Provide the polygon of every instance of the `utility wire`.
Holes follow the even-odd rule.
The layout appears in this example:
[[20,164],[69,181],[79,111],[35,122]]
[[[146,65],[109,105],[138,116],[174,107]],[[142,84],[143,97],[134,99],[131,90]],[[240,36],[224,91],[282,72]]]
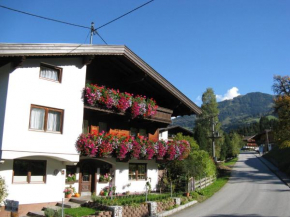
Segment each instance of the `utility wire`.
[[80,44],[76,47],[64,55],[68,55],[69,54],[81,46],[86,43],[87,40],[89,35],[90,35],[91,32],[89,31],[83,44]]
[[96,28],[96,30],[97,30],[105,26],[110,24],[115,21],[116,21],[121,18],[137,10],[150,3],[154,1],[155,0],[151,0],[147,2],[142,5],[141,5],[134,9],[114,19]]
[[97,31],[98,30],[94,30],[94,34],[97,34],[103,42],[107,45],[107,43],[103,38]]
[[[11,8],[1,5],[0,6],[0,7],[16,12],[21,13],[27,15],[33,16],[39,18],[56,22],[73,26],[83,28],[90,29],[91,31],[91,27],[88,27],[80,25],[67,22],[54,19],[37,15],[22,11]],[[106,44],[108,43],[103,39],[103,38],[97,31],[97,30],[114,22],[131,13],[137,10],[154,1],[155,0],[151,0],[141,5],[126,13],[104,24],[95,29],[93,29],[93,33],[98,35],[102,41]]]
[[66,22],[54,19],[41,16],[33,14],[18,10],[11,8],[1,5],[0,6],[0,7],[13,11],[20,13],[21,13],[32,16],[37,17],[39,18],[48,20],[61,23],[69,25],[78,27],[83,28],[90,29],[92,28],[76,24]]

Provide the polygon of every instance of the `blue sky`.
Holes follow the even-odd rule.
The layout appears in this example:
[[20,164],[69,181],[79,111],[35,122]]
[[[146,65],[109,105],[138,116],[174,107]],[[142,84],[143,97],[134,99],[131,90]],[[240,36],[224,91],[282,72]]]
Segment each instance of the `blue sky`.
[[[239,94],[245,94],[258,91],[272,94],[273,75],[290,75],[290,0],[156,0],[146,6],[123,18],[100,29],[99,32],[108,44],[121,45],[126,45],[139,56],[192,100],[200,105],[200,97],[207,87],[213,88],[219,100],[228,99]],[[95,21],[95,28],[148,1],[146,0],[58,0],[28,0],[24,1],[14,0],[0,0],[1,5],[35,14],[90,27],[90,22]],[[89,43],[88,34],[89,30],[65,25],[20,14],[0,8],[0,43],[75,43],[80,44]],[[95,35],[93,44],[103,44],[103,42]]]

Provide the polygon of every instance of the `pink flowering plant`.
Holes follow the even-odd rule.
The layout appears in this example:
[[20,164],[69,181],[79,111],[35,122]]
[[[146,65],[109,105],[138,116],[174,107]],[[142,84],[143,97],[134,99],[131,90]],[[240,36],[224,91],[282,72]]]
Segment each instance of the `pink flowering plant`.
[[110,174],[108,173],[107,173],[103,175],[100,175],[99,180],[99,182],[107,182],[111,181],[112,178]]
[[167,158],[169,160],[174,160],[176,158],[176,154],[178,151],[176,148],[176,143],[174,142],[170,142],[168,143]]
[[74,194],[75,192],[75,191],[74,187],[70,187],[72,186],[68,187],[65,187],[64,191],[62,192],[66,194],[64,195]]
[[146,110],[147,106],[146,100],[146,96],[141,96],[137,95],[133,100],[133,104],[131,110],[132,118],[135,118],[139,116],[144,116],[145,118],[146,114]]
[[130,111],[133,119],[137,117],[151,117],[155,115],[158,107],[154,99],[150,98],[150,99],[145,96],[136,95],[135,98],[132,94],[125,92],[121,92],[118,90],[107,88],[104,86],[99,86],[95,84],[87,84],[84,90],[84,99],[87,104],[91,106],[102,106],[107,109],[111,109],[116,110],[122,112]]
[[79,153],[84,156],[99,157],[105,157],[111,155],[121,160],[124,159],[147,159],[149,160],[155,158],[161,160],[161,159],[174,160],[181,160],[186,159],[190,151],[190,143],[184,140],[167,142],[163,141],[159,141],[155,142],[151,141],[146,137],[142,136],[138,136],[135,138],[131,136],[120,136],[102,132],[97,135],[89,134],[84,134],[80,135],[76,143],[76,148]]
[[157,159],[163,159],[167,152],[168,145],[167,144],[165,141],[161,140],[162,141],[157,141],[155,145],[157,150],[156,153],[157,153],[156,156],[157,154]]
[[66,178],[66,182],[75,182],[76,180],[76,175],[74,174],[68,174]]

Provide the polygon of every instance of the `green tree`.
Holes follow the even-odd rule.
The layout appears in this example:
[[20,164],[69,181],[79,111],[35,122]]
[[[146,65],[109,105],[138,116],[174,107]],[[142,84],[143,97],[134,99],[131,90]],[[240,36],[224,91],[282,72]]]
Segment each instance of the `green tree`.
[[[218,108],[218,104],[216,100],[216,96],[212,88],[207,88],[205,92],[203,93],[202,98],[202,105],[201,107],[202,113],[196,121],[196,124],[194,130],[194,136],[201,149],[207,151],[211,156],[212,154],[212,142],[209,136],[211,136],[212,132],[212,122],[214,122],[215,126],[215,131],[220,132],[218,133],[222,134],[221,128],[220,130],[221,125],[218,119],[219,110]],[[220,155],[221,146],[221,142],[217,140],[216,139],[215,146],[216,156],[219,157]]]
[[216,175],[216,168],[214,163],[207,152],[199,149],[199,147],[196,142],[192,137],[188,136],[184,136],[180,133],[173,139],[178,140],[187,140],[191,146],[191,150],[189,156],[185,159],[181,161],[176,160],[174,161],[168,161],[164,163],[160,166],[167,169],[167,180],[164,181],[168,184],[172,181],[176,191],[184,191],[190,177],[200,178],[208,176]]
[[4,201],[5,199],[8,195],[7,186],[6,188],[5,180],[4,178],[0,176],[0,207],[1,205]]
[[288,76],[274,76],[274,79],[273,90],[276,95],[276,97],[274,101],[274,108],[278,115],[278,125],[275,131],[275,138],[278,143],[278,144],[282,144],[285,141],[289,140],[290,136],[290,77]]

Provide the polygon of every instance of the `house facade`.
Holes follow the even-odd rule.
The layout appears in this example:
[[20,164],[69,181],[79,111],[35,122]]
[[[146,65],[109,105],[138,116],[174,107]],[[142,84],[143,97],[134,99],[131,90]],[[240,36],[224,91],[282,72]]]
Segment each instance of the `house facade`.
[[[113,136],[117,138],[126,136],[131,139],[148,137],[148,141],[158,142],[159,136],[158,129],[167,127],[171,122],[171,117],[183,115],[200,114],[202,110],[128,48],[124,46],[113,46],[83,45],[79,47],[74,44],[0,44],[0,175],[5,178],[9,192],[8,199],[16,200],[23,204],[45,203],[59,201],[64,197],[63,191],[66,186],[71,186],[82,195],[100,194],[109,184],[115,186],[117,193],[145,191],[146,183],[149,179],[153,190],[155,190],[158,182],[158,169],[155,157],[129,157],[129,150],[125,160],[115,156],[118,151],[111,151],[109,156],[100,155],[101,146],[98,146],[98,152],[84,154],[85,148],[81,149],[79,145],[81,136],[89,136],[100,140],[100,135]],[[114,109],[107,100],[102,106],[90,103],[85,93],[86,84],[94,84],[93,87],[108,88],[109,92],[129,93],[135,96],[146,96],[146,100],[153,98],[156,102],[154,114],[134,116],[127,111]],[[109,176],[109,183],[105,176]]]

